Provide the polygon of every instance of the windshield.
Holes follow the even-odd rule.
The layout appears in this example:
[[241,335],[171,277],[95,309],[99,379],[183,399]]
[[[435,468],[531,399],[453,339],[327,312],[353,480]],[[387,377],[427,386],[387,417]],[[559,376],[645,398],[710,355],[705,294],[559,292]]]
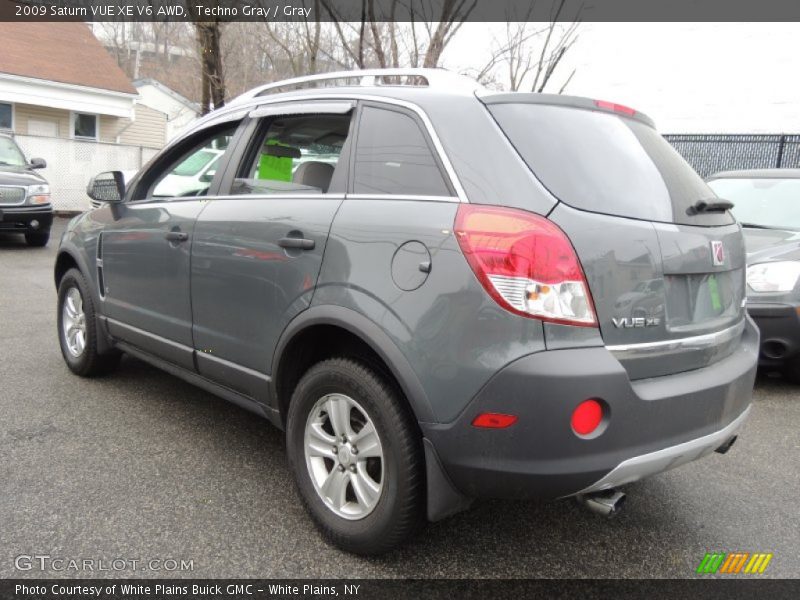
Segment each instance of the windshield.
[[172,175],[183,176],[192,176],[196,175],[212,160],[219,157],[220,153],[207,150],[200,150],[190,156],[179,165],[172,171]]
[[710,180],[709,185],[720,198],[733,202],[734,206],[732,211],[737,220],[742,223],[772,228],[800,230],[800,179],[778,178],[757,178],[753,179],[734,178]]
[[699,225],[725,224],[733,221],[725,214],[691,216],[690,208],[700,200],[705,200],[714,196],[700,177],[654,128],[638,121],[603,112],[521,102],[489,105],[490,111],[515,148],[537,177],[554,196],[569,205],[584,210],[638,219]]
[[0,165],[13,166],[26,166],[26,161],[24,156],[17,145],[12,139],[4,137],[0,137]]

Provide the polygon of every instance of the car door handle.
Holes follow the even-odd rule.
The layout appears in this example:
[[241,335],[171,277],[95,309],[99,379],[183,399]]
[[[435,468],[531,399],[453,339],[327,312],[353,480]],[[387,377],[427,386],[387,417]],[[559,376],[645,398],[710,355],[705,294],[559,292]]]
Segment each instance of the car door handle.
[[185,232],[175,231],[170,231],[165,234],[165,238],[171,242],[183,242],[189,240],[189,234]]
[[284,248],[293,248],[307,250],[315,249],[315,244],[314,240],[302,238],[289,237],[285,237],[278,240],[278,245]]

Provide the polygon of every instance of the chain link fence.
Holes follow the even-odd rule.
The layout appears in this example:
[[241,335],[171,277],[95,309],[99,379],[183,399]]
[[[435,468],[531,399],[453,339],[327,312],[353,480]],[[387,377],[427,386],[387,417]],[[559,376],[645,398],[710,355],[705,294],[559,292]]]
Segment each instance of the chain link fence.
[[800,134],[669,134],[664,136],[698,173],[704,178],[718,171],[761,168],[800,168]]
[[100,172],[113,170],[136,171],[151,159],[159,150],[151,148],[91,141],[24,135],[16,135],[15,139],[24,152],[27,158],[40,157],[46,160],[48,167],[39,171],[49,181],[54,209],[58,211],[74,212],[87,210],[91,207],[86,189],[89,179]]

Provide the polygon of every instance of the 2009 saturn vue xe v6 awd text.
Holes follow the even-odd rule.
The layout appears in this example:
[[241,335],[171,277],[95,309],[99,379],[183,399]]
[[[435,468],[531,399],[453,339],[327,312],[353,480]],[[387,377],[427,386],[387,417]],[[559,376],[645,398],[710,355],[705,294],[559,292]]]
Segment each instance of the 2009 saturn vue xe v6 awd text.
[[[471,80],[438,70],[387,71],[325,75],[261,86],[202,119],[127,183],[119,171],[96,176],[88,193],[103,205],[71,221],[61,241],[55,269],[60,344],[67,366],[78,375],[91,376],[111,370],[125,351],[261,415],[286,431],[287,452],[301,497],[325,537],[349,551],[365,554],[386,551],[404,539],[425,516],[434,521],[465,508],[476,497],[553,498],[576,496],[599,512],[614,512],[623,496],[615,487],[729,447],[748,413],[756,367],[758,332],[744,310],[745,253],[740,227],[703,181],[658,134],[647,116],[621,105],[573,97],[485,91]],[[211,155],[219,157],[215,169],[176,196],[161,184]]]

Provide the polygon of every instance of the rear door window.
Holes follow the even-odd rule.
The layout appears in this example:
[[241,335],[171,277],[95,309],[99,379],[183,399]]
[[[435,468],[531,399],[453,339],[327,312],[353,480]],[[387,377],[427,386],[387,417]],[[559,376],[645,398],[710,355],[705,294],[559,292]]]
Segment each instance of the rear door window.
[[385,195],[452,196],[426,137],[415,119],[405,113],[393,110],[366,106],[363,110],[359,126],[354,173],[353,190],[354,194]]
[[490,112],[530,169],[555,197],[569,205],[583,210],[645,220],[696,225],[720,225],[732,222],[732,217],[725,213],[691,214],[690,208],[698,201],[716,197],[713,192],[700,177],[654,128],[637,120],[605,112],[569,107],[520,102],[488,104]]

